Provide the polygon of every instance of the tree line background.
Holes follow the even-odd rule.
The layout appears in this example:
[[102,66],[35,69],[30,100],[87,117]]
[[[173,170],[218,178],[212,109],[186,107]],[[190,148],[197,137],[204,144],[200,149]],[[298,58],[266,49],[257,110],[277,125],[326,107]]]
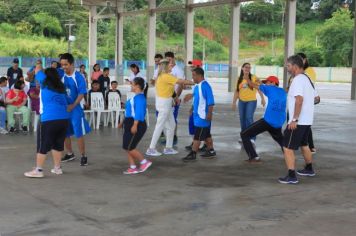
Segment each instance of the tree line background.
[[[60,53],[67,50],[68,29],[65,25],[71,20],[75,23],[73,34],[77,38],[73,45],[73,54],[79,58],[86,58],[88,54],[88,10],[81,6],[79,0],[0,0],[0,56],[56,57]],[[349,9],[344,7],[344,0],[322,0],[319,9],[314,11],[310,9],[311,5],[311,0],[297,0],[297,51],[303,51],[308,55],[313,66],[351,66],[352,60],[352,49],[354,22],[354,12],[349,11],[354,8],[355,0],[352,3]],[[283,52],[284,36],[283,21],[285,5],[285,0],[274,0],[275,4],[260,2],[241,5],[240,57],[258,64],[269,65],[281,65],[283,61]],[[212,8],[197,9],[195,15],[194,57],[202,59],[203,53],[207,62],[224,62],[228,60],[230,10],[228,6],[220,6]],[[157,15],[157,51],[163,52],[169,50],[176,52],[179,59],[183,59],[184,53],[184,11],[178,12],[161,13]],[[145,60],[147,43],[147,15],[124,18],[124,58],[132,60]],[[115,55],[115,19],[110,19],[98,20],[98,59],[113,59]],[[127,10],[147,8],[147,0],[133,0],[127,2],[125,6]],[[182,4],[184,0],[158,0],[157,5],[162,7]]]

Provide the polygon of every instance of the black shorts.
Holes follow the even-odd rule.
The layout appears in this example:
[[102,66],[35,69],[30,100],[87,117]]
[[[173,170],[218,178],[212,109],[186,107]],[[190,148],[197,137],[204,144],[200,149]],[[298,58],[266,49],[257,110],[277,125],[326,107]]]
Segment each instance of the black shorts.
[[50,150],[63,151],[64,149],[64,141],[66,136],[66,132],[69,125],[69,120],[52,120],[54,121],[49,121],[41,122],[37,131],[37,153],[43,154],[47,154]]
[[138,124],[137,131],[137,132],[134,136],[131,132],[131,127],[132,127],[134,123],[134,119],[132,118],[125,118],[124,123],[123,145],[123,149],[126,150],[130,151],[135,149],[140,141],[144,135],[147,129],[147,127],[146,122],[139,122]]
[[194,140],[199,141],[203,141],[207,139],[207,138],[211,138],[210,127],[199,127],[195,126],[195,129]]
[[285,129],[284,134],[283,146],[289,149],[297,150],[300,148],[298,147],[307,146],[308,144],[308,134],[309,136],[311,126],[309,125],[297,125],[297,128],[294,130],[290,130],[287,128]]

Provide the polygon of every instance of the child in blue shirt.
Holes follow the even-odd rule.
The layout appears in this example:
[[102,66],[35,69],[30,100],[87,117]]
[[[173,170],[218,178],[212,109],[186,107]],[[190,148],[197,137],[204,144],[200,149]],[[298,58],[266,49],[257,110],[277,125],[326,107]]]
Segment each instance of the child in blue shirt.
[[[135,93],[135,96],[130,99],[126,102],[125,111],[125,118],[124,122],[119,125],[119,127],[124,127],[123,141],[123,149],[127,151],[128,155],[129,167],[123,174],[134,174],[141,173],[147,170],[153,163],[147,160],[146,160],[140,152],[136,148],[138,144],[144,135],[147,129],[146,121],[145,120],[147,103],[146,105],[146,99],[143,92],[145,87],[145,80],[140,77],[136,77],[131,84],[131,91]],[[139,163],[140,167],[138,169],[135,162]]]

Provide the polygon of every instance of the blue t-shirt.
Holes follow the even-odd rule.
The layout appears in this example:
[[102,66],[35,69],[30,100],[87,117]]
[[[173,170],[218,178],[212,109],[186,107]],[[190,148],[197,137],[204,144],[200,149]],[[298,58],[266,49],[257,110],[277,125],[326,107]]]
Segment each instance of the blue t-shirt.
[[136,121],[141,121],[141,122],[145,121],[146,111],[147,104],[146,103],[146,99],[143,93],[139,93],[141,94],[137,94],[126,102],[125,107],[125,117],[128,118],[132,118]]
[[[65,74],[62,78],[62,82],[63,82],[66,88],[68,99],[69,97],[69,103],[72,104],[74,103],[78,96],[82,94],[85,95],[87,92],[85,79],[84,78],[79,72],[76,71],[72,74],[74,75],[69,76]],[[77,109],[82,109],[81,106],[81,104],[79,104],[74,108]]]
[[61,79],[65,74],[65,73],[63,69],[59,67],[58,69],[57,67],[57,71]]
[[270,125],[275,128],[281,128],[283,125],[286,119],[286,109],[287,95],[284,89],[278,87],[273,85],[260,85],[259,88],[268,98],[268,103],[264,116],[264,120]]
[[66,111],[68,103],[67,101],[67,97],[65,93],[59,93],[55,91],[51,90],[46,87],[45,87],[43,83],[46,77],[46,76],[43,71],[39,71],[36,75],[36,79],[40,84],[40,110],[41,122],[56,120],[69,119],[70,114]]
[[193,98],[193,110],[194,126],[199,127],[208,127],[211,125],[211,121],[206,120],[206,117],[208,113],[209,106],[213,106],[214,104],[214,98],[211,86],[209,84],[207,81],[203,80],[203,81],[194,87]]

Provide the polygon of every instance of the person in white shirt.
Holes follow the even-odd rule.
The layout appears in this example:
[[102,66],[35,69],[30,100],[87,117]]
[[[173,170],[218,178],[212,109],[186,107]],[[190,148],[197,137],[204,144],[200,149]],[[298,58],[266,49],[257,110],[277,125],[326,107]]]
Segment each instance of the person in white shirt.
[[159,68],[159,64],[160,62],[163,58],[162,54],[158,54],[160,53],[156,54],[154,58],[155,64],[155,68],[153,77],[150,82],[152,83],[150,84],[154,86],[156,81],[158,77]]
[[[177,121],[179,110],[181,99],[180,101],[180,96],[183,90],[183,86],[180,84],[176,84],[175,87],[175,92],[174,103],[173,112],[176,124],[176,127],[174,137],[174,142],[173,140],[174,145],[176,145],[178,141],[177,135],[177,131],[178,123]],[[165,58],[169,61],[172,67],[171,74],[172,75],[177,78],[183,80],[185,80],[185,75],[183,70],[177,65],[175,60],[175,56],[173,52],[166,52],[165,54]]]
[[[302,57],[295,55],[288,58],[287,63],[287,70],[294,78],[289,89],[287,99],[287,106],[289,114],[289,118],[287,126],[284,132],[284,138],[283,142],[285,162],[288,169],[288,173],[287,176],[279,178],[279,183],[290,184],[297,184],[298,180],[296,174],[303,176],[316,176],[312,166],[312,154],[308,145],[308,137],[312,123],[313,125],[314,111],[314,103],[315,91],[314,86],[310,79],[304,74],[304,67]],[[305,167],[301,170],[295,171],[295,157],[294,150],[297,150],[301,147],[305,162]]]
[[130,75],[129,82],[132,83],[136,77],[139,77],[144,79],[145,83],[144,94],[147,99],[148,86],[146,76],[141,72],[139,67],[138,66],[138,65],[133,63],[133,64],[130,65],[131,74]]

